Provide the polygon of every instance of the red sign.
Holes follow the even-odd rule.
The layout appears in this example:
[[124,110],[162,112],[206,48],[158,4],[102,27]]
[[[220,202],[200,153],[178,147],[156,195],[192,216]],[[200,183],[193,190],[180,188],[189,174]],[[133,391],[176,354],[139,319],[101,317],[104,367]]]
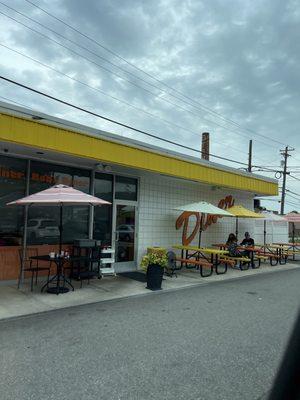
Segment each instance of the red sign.
[[[83,180],[79,177],[73,177],[69,175],[57,174],[55,176],[48,174],[42,174],[38,172],[31,172],[30,180],[35,182],[46,183],[50,185],[54,185],[59,183],[64,184],[69,186],[82,187],[86,187],[85,177]],[[0,166],[0,178],[4,178],[18,180],[25,180],[25,173],[23,172]]]

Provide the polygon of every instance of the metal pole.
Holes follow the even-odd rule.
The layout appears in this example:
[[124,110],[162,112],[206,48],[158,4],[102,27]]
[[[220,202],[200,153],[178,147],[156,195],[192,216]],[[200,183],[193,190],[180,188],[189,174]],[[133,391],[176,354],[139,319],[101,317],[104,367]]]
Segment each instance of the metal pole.
[[292,226],[293,226],[292,231],[292,235],[293,251],[293,261],[295,261],[295,245],[294,247],[295,239],[295,224],[293,221]]
[[293,229],[292,227],[292,243],[295,243],[295,224],[293,221],[292,225]]
[[284,213],[285,198],[286,186],[286,177],[287,163],[288,151],[288,147],[285,147],[285,150],[283,154],[284,156],[284,162],[283,179],[282,191],[281,200],[281,215],[285,214]]
[[[23,231],[22,246],[22,250],[21,265],[18,283],[18,290],[20,287],[21,283],[25,282],[24,281],[24,271],[26,255],[27,237],[27,233],[28,213],[28,206],[24,206],[24,226]],[[29,195],[30,172],[30,160],[27,160],[26,171],[25,196]]]
[[287,159],[290,155],[288,153],[289,151],[293,151],[295,149],[289,149],[287,145],[285,148],[285,150],[281,150],[281,153],[284,157],[284,168],[282,173],[283,175],[282,196],[281,194],[281,210],[280,212],[282,216],[284,213],[285,200],[286,190],[286,175],[288,174],[287,171]]
[[[91,205],[89,211],[89,226],[88,233],[89,239],[93,239],[94,218],[94,207],[95,206]],[[91,173],[90,195],[94,195],[95,191],[95,170],[92,170]]]
[[236,238],[238,238],[238,217],[236,217]]
[[248,172],[252,172],[252,140],[249,141],[249,146],[248,161]]
[[198,246],[200,249],[201,243],[201,238],[203,226],[203,213],[201,213],[200,221],[199,234],[199,239]]
[[266,244],[266,218],[264,221],[264,247]]
[[59,255],[61,254],[62,248],[62,241],[63,225],[63,205],[61,202],[60,209],[60,226],[59,231],[60,229],[59,247]]

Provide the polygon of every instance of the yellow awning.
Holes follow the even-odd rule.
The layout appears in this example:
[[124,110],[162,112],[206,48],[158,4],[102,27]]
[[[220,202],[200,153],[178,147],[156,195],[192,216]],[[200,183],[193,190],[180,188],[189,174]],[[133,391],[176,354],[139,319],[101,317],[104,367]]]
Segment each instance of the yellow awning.
[[263,195],[278,195],[278,183],[266,178],[251,174],[246,175],[236,170],[212,163],[204,163],[200,160],[182,155],[177,155],[145,147],[138,146],[130,142],[122,142],[117,138],[108,138],[100,134],[95,134],[94,130],[90,133],[87,127],[78,126],[77,128],[44,120],[40,121],[33,120],[27,116],[22,117],[0,112],[0,141],[6,142],[39,150],[54,152],[71,156],[84,158],[98,162],[103,162],[114,165],[119,165],[127,167],[202,183],[224,188],[240,190]]
[[240,205],[234,205],[234,206],[229,208],[228,211],[232,214],[237,217],[246,218],[264,218],[264,216],[248,209]]

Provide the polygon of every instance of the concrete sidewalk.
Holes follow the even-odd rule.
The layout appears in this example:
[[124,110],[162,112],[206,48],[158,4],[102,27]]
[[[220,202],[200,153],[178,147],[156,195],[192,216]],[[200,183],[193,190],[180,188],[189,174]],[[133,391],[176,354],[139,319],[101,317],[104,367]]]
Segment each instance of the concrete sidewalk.
[[[5,286],[0,286],[0,320],[3,319],[34,314],[64,308],[110,300],[123,298],[140,295],[149,295],[155,293],[145,288],[145,283],[140,282],[121,276],[115,277],[105,277],[101,280],[95,279],[91,281],[89,285],[84,281],[82,289],[79,282],[74,282],[75,291],[57,295],[40,292],[40,284],[31,293],[29,285],[25,284],[20,291],[15,285]],[[206,285],[215,282],[274,272],[299,268],[299,262],[272,267],[268,265],[263,265],[258,269],[251,269],[244,271],[229,268],[228,272],[223,275],[215,275],[205,278],[200,277],[199,271],[193,270],[187,270],[177,271],[177,277],[165,277],[163,284],[163,291],[177,290],[188,287]]]

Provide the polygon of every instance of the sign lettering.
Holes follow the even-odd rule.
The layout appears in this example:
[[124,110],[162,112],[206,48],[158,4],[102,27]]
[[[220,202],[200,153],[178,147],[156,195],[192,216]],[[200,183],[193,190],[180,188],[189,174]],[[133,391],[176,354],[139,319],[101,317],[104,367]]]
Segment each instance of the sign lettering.
[[[182,238],[182,245],[188,246],[192,242],[196,235],[199,231],[200,227],[200,213],[194,212],[183,212],[177,219],[175,224],[176,230],[180,229],[183,225]],[[216,215],[208,214],[203,216],[203,224],[202,229],[205,230],[211,225],[217,223],[218,219],[223,217]],[[233,196],[229,195],[222,199],[218,202],[218,207],[225,210],[233,206],[235,201]],[[189,226],[190,218],[191,216],[195,216],[196,220],[194,228],[191,234],[187,236]]]

